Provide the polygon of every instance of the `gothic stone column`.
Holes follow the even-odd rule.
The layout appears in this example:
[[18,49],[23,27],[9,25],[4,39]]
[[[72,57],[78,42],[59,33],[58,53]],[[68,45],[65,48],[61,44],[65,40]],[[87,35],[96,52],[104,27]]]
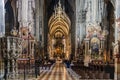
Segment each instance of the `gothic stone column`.
[[114,79],[116,80],[120,80],[120,50],[119,52],[120,48],[119,50],[120,43],[119,45],[120,37],[120,11],[119,10],[120,6],[119,2],[120,4],[120,0],[116,0],[115,11],[116,14],[115,17],[116,18],[115,22],[116,20],[115,25],[115,44],[116,42],[114,49],[114,55],[116,55],[115,58],[115,72]]
[[120,59],[119,58],[115,58],[115,70],[114,79],[116,80],[120,80]]

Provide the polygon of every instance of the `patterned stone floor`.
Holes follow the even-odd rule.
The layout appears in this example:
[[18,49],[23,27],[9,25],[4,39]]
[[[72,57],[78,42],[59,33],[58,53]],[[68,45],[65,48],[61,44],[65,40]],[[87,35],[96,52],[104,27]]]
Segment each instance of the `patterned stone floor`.
[[55,63],[54,68],[53,66],[52,70],[48,71],[50,70],[43,72],[45,71],[41,72],[41,73],[38,80],[76,80],[71,76],[69,75],[65,66],[63,65],[65,64],[59,63]]

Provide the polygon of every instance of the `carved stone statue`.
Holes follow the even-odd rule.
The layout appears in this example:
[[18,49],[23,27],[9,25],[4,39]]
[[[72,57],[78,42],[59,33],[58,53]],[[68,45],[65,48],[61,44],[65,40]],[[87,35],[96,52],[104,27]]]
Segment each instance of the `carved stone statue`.
[[118,54],[119,52],[119,46],[120,42],[117,41],[116,43],[112,43],[112,44],[114,48],[114,55]]

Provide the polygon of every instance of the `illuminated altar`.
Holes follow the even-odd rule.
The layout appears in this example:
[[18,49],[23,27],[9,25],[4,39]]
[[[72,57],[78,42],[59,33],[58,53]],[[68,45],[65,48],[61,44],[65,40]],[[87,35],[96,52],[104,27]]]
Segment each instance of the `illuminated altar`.
[[105,61],[105,57],[107,56],[104,56],[105,44],[104,46],[105,42],[105,37],[108,33],[107,30],[104,29],[103,31],[101,28],[102,27],[97,24],[90,24],[87,28],[86,30],[87,34],[85,40],[84,38],[85,44],[85,62],[89,63],[90,61],[95,60],[101,60]]
[[64,59],[69,59],[71,51],[71,33],[69,32],[71,24],[71,22],[67,14],[65,12],[63,7],[62,9],[62,6],[60,2],[61,1],[59,1],[57,6],[55,6],[54,11],[52,15],[49,20],[48,25],[49,29],[48,40],[48,50],[50,59],[54,59],[55,57],[55,56],[63,54],[61,55],[64,56]]

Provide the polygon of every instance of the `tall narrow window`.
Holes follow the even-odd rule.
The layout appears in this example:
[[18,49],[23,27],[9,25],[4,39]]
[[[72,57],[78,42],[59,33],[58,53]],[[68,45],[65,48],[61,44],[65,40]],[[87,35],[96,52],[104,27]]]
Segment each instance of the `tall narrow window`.
[[0,0],[0,37],[3,37],[5,34],[5,19],[4,12],[5,14],[4,9],[4,0]]

